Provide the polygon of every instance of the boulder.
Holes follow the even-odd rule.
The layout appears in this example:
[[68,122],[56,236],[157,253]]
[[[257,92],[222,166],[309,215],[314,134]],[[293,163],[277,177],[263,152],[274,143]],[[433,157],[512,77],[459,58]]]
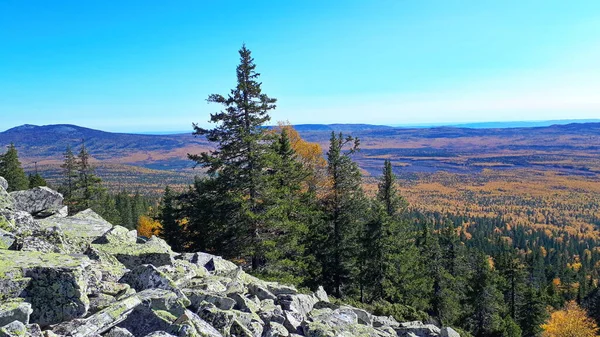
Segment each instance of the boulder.
[[137,232],[134,230],[130,230],[122,226],[116,225],[103,234],[99,237],[93,241],[93,243],[100,244],[111,244],[109,243],[118,244],[137,244]]
[[134,295],[115,303],[104,309],[84,319],[71,320],[52,327],[52,331],[57,334],[65,336],[72,336],[81,337],[98,335],[110,329],[126,319],[131,312],[143,302],[138,296]]
[[199,316],[187,309],[174,323],[174,325],[179,326],[185,325],[190,326],[196,334],[188,333],[187,336],[217,337],[223,337],[223,335],[208,323],[200,318]]
[[106,337],[134,337],[134,335],[126,329],[118,327],[114,327],[108,332],[103,336]]
[[[18,297],[24,297],[31,305],[33,310],[31,321],[42,326],[53,324],[83,316],[88,312],[89,300],[86,294],[88,281],[85,269],[91,262],[85,257],[75,257],[61,254],[0,250],[0,299],[7,296],[14,296],[18,290]],[[16,290],[12,282],[20,280]]]
[[453,329],[449,327],[445,327],[441,329],[440,337],[460,337],[460,334]]
[[10,195],[14,201],[14,209],[20,211],[25,211],[35,216],[39,213],[47,211],[55,212],[59,210],[63,207],[63,195],[47,187],[43,186],[42,187],[38,187],[28,190],[11,192]]
[[39,220],[39,224],[43,227],[53,227],[55,226],[61,229],[65,236],[77,240],[81,240],[88,244],[102,236],[114,226],[105,220],[91,209],[87,209],[72,216],[63,218],[59,217],[51,217]]
[[8,183],[5,178],[0,176],[0,188],[6,190],[4,191],[8,190]]
[[174,293],[188,306],[190,305],[190,301],[171,279],[152,265],[147,264],[145,265],[140,265],[124,275],[121,279],[120,282],[128,284],[137,291],[156,288],[170,291]]
[[0,249],[7,249],[13,245],[17,238],[15,235],[1,228],[0,229]]
[[182,254],[177,258],[182,259],[206,268],[209,271],[218,274],[225,272],[233,271],[238,269],[237,265],[231,262],[226,260],[219,256],[212,255],[207,253],[198,252],[196,253],[186,253]]
[[406,322],[400,323],[398,328],[395,328],[396,332],[399,337],[435,337],[440,336],[441,332],[440,328],[432,324],[425,324],[419,321],[415,321],[411,322]]
[[0,188],[0,210],[13,210],[15,201],[14,201],[13,197],[9,195],[9,194],[4,188]]
[[25,324],[29,324],[30,315],[32,314],[31,304],[26,302],[20,301],[14,301],[10,302],[0,303],[0,326],[3,326],[14,321],[19,321]]
[[[104,244],[93,243],[90,247],[102,254],[112,256],[126,267],[132,269],[143,264],[150,264],[156,267],[173,264],[175,255],[170,248],[162,239],[157,238],[149,240],[143,244],[124,242],[118,242],[114,241]],[[105,233],[99,236],[100,237]]]
[[19,321],[14,321],[1,327],[0,328],[0,337],[19,337],[26,336],[27,332],[27,328],[25,324]]
[[203,302],[210,303],[214,305],[218,308],[224,310],[228,310],[232,309],[236,305],[236,301],[234,299],[213,294],[208,293],[201,290],[196,289],[192,290],[187,288],[184,292],[186,296],[187,296],[191,303],[190,307],[195,310],[198,310],[201,306]]

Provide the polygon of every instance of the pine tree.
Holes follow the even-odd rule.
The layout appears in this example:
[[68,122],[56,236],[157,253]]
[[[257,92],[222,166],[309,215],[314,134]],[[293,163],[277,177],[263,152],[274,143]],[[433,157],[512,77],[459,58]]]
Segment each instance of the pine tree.
[[503,318],[505,310],[501,293],[497,287],[497,278],[490,264],[491,262],[487,256],[479,255],[475,257],[474,266],[475,270],[471,282],[471,288],[469,292],[468,304],[470,308],[467,319],[467,323],[473,333],[477,337],[492,336],[503,330],[504,323]]
[[287,129],[282,129],[273,145],[273,156],[271,170],[269,175],[266,205],[269,232],[263,234],[265,263],[261,271],[263,277],[299,284],[303,283],[307,273],[307,263],[305,257],[305,241],[308,231],[308,223],[319,215],[316,207],[314,191],[308,187],[306,183],[311,173],[301,162],[297,153],[293,148],[289,139]]
[[43,186],[47,186],[47,182],[46,181],[40,174],[36,172],[37,173],[31,174],[28,176],[29,186],[30,189],[36,187]]
[[74,193],[76,189],[76,182],[78,177],[77,168],[77,160],[71,149],[70,144],[64,153],[64,161],[61,166],[62,170],[63,181],[59,189],[59,191],[63,194],[64,200],[65,205],[72,207],[74,204]]
[[[328,168],[328,176],[331,186],[327,194],[322,201],[323,205],[324,221],[321,228],[314,233],[320,236],[313,241],[320,246],[316,249],[316,257],[321,266],[321,281],[328,291],[339,297],[353,292],[352,286],[356,284],[356,278],[358,273],[357,262],[359,247],[358,242],[360,230],[367,220],[367,201],[361,186],[361,176],[358,166],[351,158],[351,154],[358,150],[359,139],[351,137],[344,137],[342,133],[338,135],[332,131],[329,150],[327,154]],[[348,145],[349,149],[345,150]]]
[[236,243],[251,260],[252,268],[257,270],[263,258],[261,250],[261,233],[266,231],[265,224],[263,201],[265,197],[266,179],[265,171],[269,165],[268,161],[271,149],[269,135],[262,126],[271,119],[267,113],[275,108],[276,100],[261,92],[261,83],[257,81],[260,74],[255,71],[256,66],[249,50],[244,46],[239,50],[240,62],[237,68],[237,84],[227,97],[217,94],[209,95],[208,102],[224,105],[224,110],[211,115],[211,122],[219,125],[209,131],[194,124],[195,135],[206,136],[207,140],[216,143],[216,150],[188,156],[198,164],[208,169],[209,175],[218,182],[222,198],[228,199],[234,211],[229,217],[228,225],[240,230],[234,235]]
[[8,192],[23,190],[28,189],[29,181],[22,168],[20,162],[18,158],[18,153],[16,148],[12,142],[8,148],[7,152],[0,156],[0,176],[4,177],[8,183]]
[[538,337],[542,331],[541,325],[547,320],[548,314],[543,297],[539,290],[538,290],[530,286],[525,290],[522,302],[518,309],[517,316],[518,317],[517,322],[521,328],[523,337]]
[[161,203],[158,219],[161,225],[160,236],[167,241],[174,251],[182,251],[182,230],[178,221],[177,210],[175,202],[176,197],[168,185],[165,189]]
[[90,156],[83,143],[81,149],[77,157],[77,179],[74,184],[75,190],[72,198],[73,204],[70,210],[72,214],[86,209],[91,208],[102,216],[105,215],[106,217],[113,218],[116,211],[114,208],[114,203],[107,199],[105,195],[106,191],[102,185],[102,180],[96,176],[93,168],[90,163]]
[[383,174],[380,179],[377,197],[372,203],[372,219],[366,224],[362,239],[361,274],[363,278],[362,282],[367,292],[367,298],[361,296],[363,300],[373,301],[383,299],[393,302],[398,302],[424,309],[427,305],[420,294],[427,292],[427,282],[423,265],[419,257],[419,253],[414,242],[414,233],[409,232],[406,221],[401,217],[400,211],[406,207],[406,202],[399,195],[396,184],[396,178],[392,171],[391,161],[385,160]]

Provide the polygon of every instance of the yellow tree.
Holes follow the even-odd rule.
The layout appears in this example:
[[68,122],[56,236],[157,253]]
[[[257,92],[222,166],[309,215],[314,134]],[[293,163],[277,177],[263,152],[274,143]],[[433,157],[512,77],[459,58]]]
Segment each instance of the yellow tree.
[[280,122],[278,124],[277,132],[281,132],[285,130],[290,142],[291,146],[298,156],[298,160],[313,174],[307,178],[307,188],[316,191],[318,196],[322,190],[328,185],[327,181],[326,172],[327,162],[323,156],[323,150],[320,144],[306,141],[302,138],[297,130],[288,122]]
[[143,215],[138,218],[137,232],[139,236],[143,236],[149,238],[150,238],[154,235],[158,235],[162,227],[158,221],[154,220],[147,216]]
[[543,331],[543,337],[592,337],[596,336],[599,329],[594,321],[587,316],[586,312],[573,301],[571,301],[566,305],[564,309],[553,312],[547,323],[542,325]]

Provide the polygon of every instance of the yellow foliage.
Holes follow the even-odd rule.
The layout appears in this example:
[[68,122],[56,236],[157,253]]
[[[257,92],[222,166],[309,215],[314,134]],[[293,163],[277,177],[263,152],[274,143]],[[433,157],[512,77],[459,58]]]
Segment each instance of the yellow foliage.
[[542,325],[543,331],[543,337],[595,337],[599,329],[595,322],[587,316],[586,312],[582,309],[573,301],[570,301],[563,310],[556,311],[552,313],[550,318],[547,323]]
[[137,229],[138,235],[143,236],[149,238],[160,233],[160,231],[162,228],[161,224],[157,221],[147,216],[143,215],[139,217],[138,222]]

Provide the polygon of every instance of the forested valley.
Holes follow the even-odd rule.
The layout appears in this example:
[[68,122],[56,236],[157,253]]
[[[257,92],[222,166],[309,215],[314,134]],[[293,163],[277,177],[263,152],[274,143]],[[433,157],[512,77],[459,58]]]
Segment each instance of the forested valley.
[[[533,228],[512,223],[504,217],[466,212],[446,212],[411,206],[402,194],[390,160],[385,160],[379,176],[368,185],[353,157],[361,148],[360,138],[332,131],[328,147],[324,152],[319,144],[307,141],[287,122],[273,128],[266,128],[277,101],[263,93],[251,52],[244,46],[240,51],[236,85],[228,95],[211,94],[207,101],[222,106],[222,110],[211,115],[212,130],[194,124],[194,134],[214,144],[214,150],[187,155],[203,172],[184,190],[167,186],[162,197],[157,200],[136,191],[108,192],[95,172],[84,143],[73,153],[71,147],[65,150],[61,184],[57,188],[64,196],[71,213],[92,208],[109,221],[138,231],[141,236],[159,235],[177,251],[204,251],[231,259],[261,278],[289,283],[305,289],[314,289],[321,285],[338,300],[367,309],[379,315],[391,315],[400,321],[423,320],[454,327],[464,336],[595,336],[600,318],[600,291],[598,287],[600,260],[597,238],[577,232],[566,232],[556,236],[542,228]],[[0,175],[7,179],[10,189],[17,190],[47,185],[38,172],[27,177],[20,167],[15,147],[11,146],[0,159]]]

